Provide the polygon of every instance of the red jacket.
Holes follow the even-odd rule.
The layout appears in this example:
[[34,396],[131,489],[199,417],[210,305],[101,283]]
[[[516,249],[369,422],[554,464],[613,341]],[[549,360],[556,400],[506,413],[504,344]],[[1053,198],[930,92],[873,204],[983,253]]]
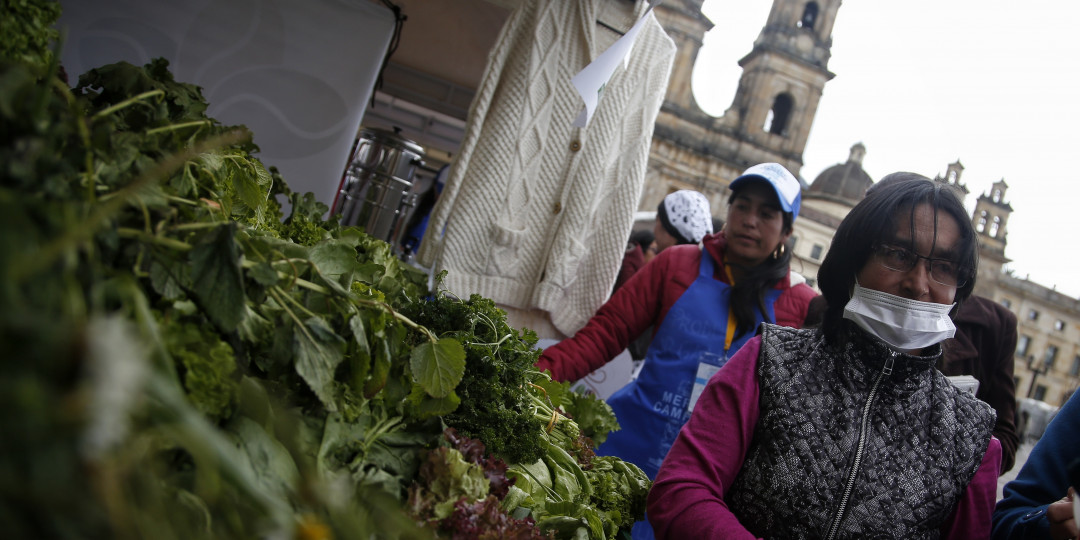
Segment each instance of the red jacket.
[[[702,248],[697,245],[677,245],[664,250],[619,288],[576,335],[545,349],[536,365],[540,370],[549,369],[556,380],[576,380],[601,367],[625,349],[630,342],[651,326],[659,329],[669,310],[698,276]],[[784,291],[774,303],[775,323],[784,326],[801,327],[806,317],[809,302],[816,294],[801,277],[790,273],[774,287]],[[726,240],[722,231],[705,237],[702,243],[717,263],[717,273],[714,278],[730,284],[723,269]]]

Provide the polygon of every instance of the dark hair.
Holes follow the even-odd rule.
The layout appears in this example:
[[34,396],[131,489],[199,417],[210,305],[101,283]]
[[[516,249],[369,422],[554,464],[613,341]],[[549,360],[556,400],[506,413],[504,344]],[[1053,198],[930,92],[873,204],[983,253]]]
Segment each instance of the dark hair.
[[[732,288],[730,303],[730,309],[736,320],[736,335],[755,330],[754,308],[758,310],[766,321],[776,323],[769,318],[765,302],[765,293],[788,275],[792,249],[789,239],[782,254],[777,258],[769,257],[759,265],[752,267],[741,267],[742,273]],[[791,212],[785,212],[781,209],[783,220],[782,233],[792,232],[794,217]],[[728,199],[729,206],[733,203],[737,195],[743,188],[757,182],[748,182],[741,185]],[[769,186],[779,209],[779,199],[769,183],[762,179],[762,183]]]
[[642,229],[632,233],[629,238],[629,243],[637,246],[641,248],[643,252],[645,251],[654,240],[653,231]]
[[724,220],[713,216],[712,220],[713,230],[714,233],[722,230],[725,224]]
[[689,244],[694,243],[683,235],[671,222],[667,212],[665,202],[662,200],[659,204],[657,209],[656,220],[660,222],[662,226],[676,241],[676,245]]
[[854,207],[837,228],[828,252],[818,272],[818,283],[827,304],[821,327],[827,339],[836,341],[844,308],[849,300],[857,275],[868,261],[877,242],[888,239],[896,232],[898,214],[905,211],[913,213],[917,205],[925,203],[932,205],[936,213],[943,211],[957,222],[960,232],[957,254],[960,265],[969,271],[965,285],[958,288],[955,297],[958,304],[970,296],[975,284],[975,275],[978,263],[978,245],[975,233],[962,202],[954,189],[945,183],[935,182],[924,176],[908,172],[899,172],[888,175],[867,191],[866,197]]

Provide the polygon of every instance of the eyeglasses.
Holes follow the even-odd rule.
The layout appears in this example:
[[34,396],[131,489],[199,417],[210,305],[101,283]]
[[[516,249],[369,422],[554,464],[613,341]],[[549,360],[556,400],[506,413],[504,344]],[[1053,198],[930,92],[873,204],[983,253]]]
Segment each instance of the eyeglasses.
[[939,284],[948,286],[963,287],[966,283],[971,273],[970,269],[948,259],[925,257],[905,248],[888,244],[879,244],[874,249],[874,253],[882,265],[891,270],[901,272],[907,272],[913,269],[920,259],[925,259],[928,263],[930,277]]

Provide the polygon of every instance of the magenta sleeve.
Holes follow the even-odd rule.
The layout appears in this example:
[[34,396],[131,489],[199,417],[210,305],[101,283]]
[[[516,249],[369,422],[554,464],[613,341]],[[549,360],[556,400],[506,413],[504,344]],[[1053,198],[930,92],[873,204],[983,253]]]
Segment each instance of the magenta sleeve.
[[649,495],[647,513],[657,538],[754,538],[727,507],[724,496],[739,471],[750,444],[758,417],[758,384],[756,370],[761,338],[757,336],[751,339],[710,379],[696,405],[688,423],[684,426],[662,464]]
[[953,540],[960,539],[986,539],[990,537],[993,512],[996,500],[998,473],[1002,456],[1001,442],[995,437],[991,437],[989,444],[978,470],[969,484],[956,509],[948,522],[942,530],[942,538]]

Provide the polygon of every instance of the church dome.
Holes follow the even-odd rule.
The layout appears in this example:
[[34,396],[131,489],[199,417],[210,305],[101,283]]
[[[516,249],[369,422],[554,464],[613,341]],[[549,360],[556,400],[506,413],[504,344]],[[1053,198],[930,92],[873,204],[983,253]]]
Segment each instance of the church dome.
[[848,203],[852,206],[862,200],[867,189],[873,184],[873,180],[861,165],[865,152],[865,148],[860,142],[851,147],[851,153],[847,162],[830,167],[818,175],[807,191],[807,197],[818,197]]

